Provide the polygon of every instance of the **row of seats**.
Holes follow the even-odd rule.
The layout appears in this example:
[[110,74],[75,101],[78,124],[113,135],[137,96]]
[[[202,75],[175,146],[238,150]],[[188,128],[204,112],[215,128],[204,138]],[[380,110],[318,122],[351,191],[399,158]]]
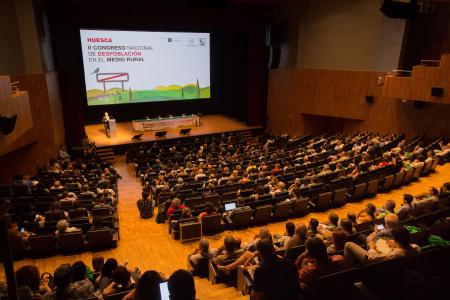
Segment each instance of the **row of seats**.
[[21,259],[27,257],[45,257],[57,254],[70,254],[77,253],[89,250],[91,251],[108,249],[117,247],[117,242],[118,238],[117,233],[111,234],[113,232],[108,229],[103,229],[101,230],[90,230],[85,234],[82,232],[76,232],[60,234],[57,240],[53,234],[42,234],[30,236],[26,243],[22,238],[10,239],[10,243],[14,259]]
[[[429,243],[428,239],[432,234],[450,241],[450,223],[447,219],[450,215],[450,207],[446,207],[416,218],[408,218],[400,223],[405,226],[411,225],[419,227],[421,231],[410,234],[411,242],[423,247],[423,252],[412,257],[402,258],[378,262],[362,264],[355,267],[348,267],[338,272],[318,277],[304,295],[308,299],[324,299],[330,297],[352,299],[358,299],[377,296],[373,299],[393,298],[392,291],[398,293],[399,299],[408,299],[401,292],[407,278],[412,272],[418,281],[415,292],[420,292],[421,297],[425,295],[423,288],[427,290],[427,296],[441,296],[431,287],[436,287],[429,278],[443,278],[447,288],[450,284],[448,280],[450,260],[450,246],[442,247],[427,246]],[[239,291],[246,295],[250,293],[252,288],[252,277],[241,266],[228,275],[221,272],[213,262],[207,259],[200,259],[195,275],[204,278],[208,278],[212,284],[221,283],[231,284]],[[284,250],[276,253],[294,262],[300,254],[305,251],[305,245],[290,248],[285,255]],[[348,236],[348,240],[359,244],[365,248],[365,238],[360,238],[361,234],[368,235],[373,229],[369,229]],[[376,224],[384,223],[384,219],[368,222],[372,227]],[[234,260],[224,262],[224,266],[233,262]],[[333,254],[342,254],[341,250]],[[413,296],[411,299],[422,299]],[[438,289],[441,294],[443,289]]]
[[[383,185],[380,188],[378,179],[373,179],[368,182],[359,183],[354,186],[353,190],[348,190],[345,187],[327,192],[318,193],[317,195],[310,194],[310,198],[305,198],[293,200],[286,200],[288,197],[287,193],[276,197],[271,196],[259,201],[248,202],[249,209],[241,209],[234,214],[233,219],[227,218],[225,221],[221,214],[205,216],[200,224],[196,218],[182,220],[183,226],[180,226],[180,231],[184,230],[183,234],[179,234],[176,230],[172,235],[176,238],[180,237],[182,241],[199,238],[203,235],[213,234],[228,229],[234,229],[245,228],[250,226],[266,224],[273,221],[284,220],[293,217],[303,216],[314,210],[323,210],[344,205],[349,201],[357,201],[364,197],[377,195],[378,191],[387,191],[394,186],[393,182],[397,182],[395,187],[402,184],[407,183],[411,180],[416,179],[421,175],[425,176],[427,173],[421,171],[427,166],[419,166],[407,172],[401,171],[393,175],[386,176],[383,181]],[[201,205],[204,201],[208,201],[219,207],[222,212],[224,203],[236,201],[235,200],[218,202],[210,201],[201,197],[196,198],[185,198],[184,204],[192,209],[194,215],[198,215],[204,209]],[[165,212],[169,206],[171,201],[165,203]],[[441,199],[440,205],[447,205],[442,203],[447,199]],[[430,168],[427,169],[430,172],[435,170]],[[416,210],[423,209],[421,205]],[[394,180],[399,177],[403,180]],[[435,164],[431,162],[426,165]]]

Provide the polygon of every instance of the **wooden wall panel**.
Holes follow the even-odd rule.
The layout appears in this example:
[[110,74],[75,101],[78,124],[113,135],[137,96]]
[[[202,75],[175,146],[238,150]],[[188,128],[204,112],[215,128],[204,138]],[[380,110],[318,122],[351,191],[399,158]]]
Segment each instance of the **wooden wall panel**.
[[[450,104],[450,67],[448,66],[449,60],[448,55],[443,55],[439,67],[419,66],[413,66],[412,77],[406,77],[386,76],[383,91],[383,95],[390,98],[406,99],[411,100],[418,100],[426,102],[441,103]],[[431,91],[432,87],[441,87],[444,89],[444,93],[442,97],[436,97],[431,95]]]
[[[450,105],[430,103],[426,103],[423,109],[415,108],[413,101],[406,102],[382,96],[383,88],[378,86],[376,78],[384,74],[376,72],[313,70],[304,70],[284,69],[270,71],[268,97],[268,130],[277,134],[287,133],[294,134],[307,134],[327,131],[331,133],[340,130],[347,132],[362,131],[367,130],[386,133],[404,133],[410,136],[424,133],[433,136],[440,136],[450,133]],[[366,103],[365,95],[374,95],[374,103]]]
[[0,113],[6,113],[17,114],[17,118],[14,131],[7,135],[0,134],[0,156],[6,153],[10,152],[33,142],[36,141],[36,136],[32,134],[25,134],[33,131],[33,122],[31,112],[29,97],[27,91],[22,91],[15,93],[11,92],[9,76],[0,76]]
[[[20,86],[22,90],[28,91],[31,111],[34,127],[34,133],[36,138],[36,142],[0,157],[0,164],[2,167],[2,172],[0,172],[0,182],[5,182],[9,180],[12,174],[35,174],[37,166],[45,164],[51,156],[56,155],[59,145],[64,144],[64,127],[59,96],[58,84],[56,80],[56,74],[26,74],[10,76],[12,81],[20,81]],[[33,134],[27,132],[28,136]]]

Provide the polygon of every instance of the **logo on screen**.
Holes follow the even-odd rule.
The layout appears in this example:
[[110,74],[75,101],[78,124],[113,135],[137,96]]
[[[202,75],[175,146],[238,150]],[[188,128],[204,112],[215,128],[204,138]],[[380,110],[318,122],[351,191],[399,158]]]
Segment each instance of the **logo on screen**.
[[172,42],[172,38],[168,38],[168,42]]
[[188,44],[188,46],[195,46],[195,42],[194,38],[188,38],[187,42]]
[[199,45],[202,46],[206,46],[206,39],[204,38],[199,38]]

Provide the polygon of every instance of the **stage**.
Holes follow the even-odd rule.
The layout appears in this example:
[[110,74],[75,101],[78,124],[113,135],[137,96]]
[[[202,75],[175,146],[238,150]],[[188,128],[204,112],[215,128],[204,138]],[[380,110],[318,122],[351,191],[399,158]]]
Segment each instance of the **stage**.
[[[138,132],[133,130],[132,121],[128,122],[119,122],[115,125],[117,126],[116,137],[110,139],[106,136],[103,124],[98,124],[85,126],[85,130],[89,140],[95,142],[97,147],[110,147],[135,143],[131,140],[134,135],[143,133],[141,140],[137,142],[145,142],[149,141],[171,139],[183,137],[179,132],[181,128],[175,128],[167,129],[167,136],[160,138],[155,138],[155,131]],[[238,131],[259,128],[261,128],[256,126],[248,126],[244,123],[223,115],[206,115],[200,117],[200,125],[191,127],[191,132],[188,136],[197,136],[223,132]]]

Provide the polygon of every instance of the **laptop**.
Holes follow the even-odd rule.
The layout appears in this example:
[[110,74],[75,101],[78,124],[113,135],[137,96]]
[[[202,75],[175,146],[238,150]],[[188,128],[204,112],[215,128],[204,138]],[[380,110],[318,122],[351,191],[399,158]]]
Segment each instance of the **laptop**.
[[230,203],[225,203],[225,211],[230,211],[235,209],[236,207],[236,202],[232,202]]

